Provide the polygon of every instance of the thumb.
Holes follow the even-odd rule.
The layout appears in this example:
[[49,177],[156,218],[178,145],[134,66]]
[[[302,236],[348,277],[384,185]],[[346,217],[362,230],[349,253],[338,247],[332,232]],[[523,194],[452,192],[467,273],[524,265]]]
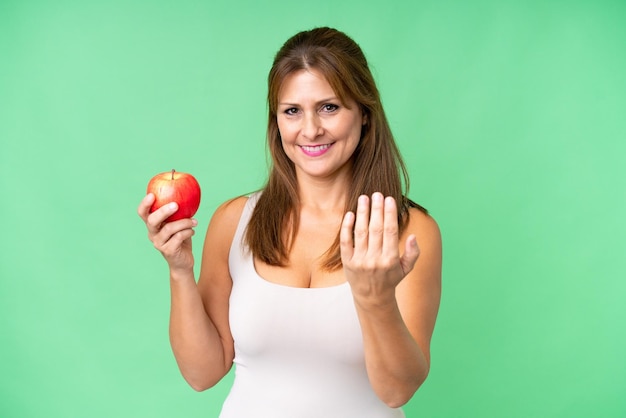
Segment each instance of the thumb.
[[411,234],[407,239],[405,245],[405,250],[403,254],[400,258],[400,262],[403,272],[405,276],[413,269],[416,262],[420,254],[420,252],[415,235]]

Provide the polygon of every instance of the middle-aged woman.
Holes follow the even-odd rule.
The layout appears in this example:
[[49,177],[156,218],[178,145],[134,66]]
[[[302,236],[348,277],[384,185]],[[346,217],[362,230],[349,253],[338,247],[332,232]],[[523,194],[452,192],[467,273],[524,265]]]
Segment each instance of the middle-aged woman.
[[196,391],[212,387],[236,364],[235,382],[220,412],[223,418],[247,417],[388,418],[405,416],[400,406],[408,402],[427,376],[430,364],[430,343],[439,306],[441,287],[441,241],[438,226],[425,210],[407,198],[402,182],[408,183],[407,174],[384,113],[379,93],[360,47],[346,34],[330,28],[317,28],[291,36],[276,55],[268,80],[269,119],[267,136],[273,163],[267,184],[261,191],[225,202],[216,210],[206,233],[199,279],[196,284],[191,240],[197,221],[190,218],[164,224],[164,220],[178,209],[175,202],[149,214],[155,196],[148,194],[137,209],[147,227],[150,239],[169,264],[171,295],[170,340],[176,360],[185,379]]

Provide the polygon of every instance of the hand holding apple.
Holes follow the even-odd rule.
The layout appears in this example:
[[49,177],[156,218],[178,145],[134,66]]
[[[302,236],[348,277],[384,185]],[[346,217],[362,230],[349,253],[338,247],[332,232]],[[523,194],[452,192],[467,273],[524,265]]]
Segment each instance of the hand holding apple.
[[190,218],[196,213],[200,205],[201,191],[200,187],[197,181],[191,174],[173,171],[158,174],[149,181],[147,188],[147,193],[152,193],[156,197],[150,209],[150,214],[169,202],[176,202],[179,210],[165,220],[165,222],[170,222],[181,219]]

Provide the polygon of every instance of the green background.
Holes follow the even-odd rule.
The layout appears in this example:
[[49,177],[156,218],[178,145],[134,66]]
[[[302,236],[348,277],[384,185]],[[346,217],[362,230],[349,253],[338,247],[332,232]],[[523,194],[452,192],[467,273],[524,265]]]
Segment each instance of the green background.
[[0,417],[215,417],[232,381],[230,375],[214,389],[198,394],[186,386],[176,367],[167,338],[169,294],[166,264],[148,241],[136,209],[151,175],[174,168],[193,173],[204,188],[194,249],[199,255],[205,230],[214,209],[225,199],[260,188],[265,178],[266,77],[275,51],[294,32],[322,25],[339,27],[360,43],[371,63],[394,131],[412,175],[411,197],[431,210],[444,236],[444,293],[432,347],[431,376],[406,407],[407,417],[626,417],[626,220],[626,4],[622,1],[460,1],[364,2],[360,0],[304,2],[0,0]]

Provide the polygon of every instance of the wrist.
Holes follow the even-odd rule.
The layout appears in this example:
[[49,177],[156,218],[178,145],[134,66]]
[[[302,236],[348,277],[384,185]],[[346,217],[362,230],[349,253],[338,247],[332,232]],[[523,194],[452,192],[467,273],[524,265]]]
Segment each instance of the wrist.
[[193,268],[170,268],[170,280],[173,282],[180,282],[193,281],[195,284],[195,279],[194,275]]
[[397,301],[395,297],[395,290],[390,292],[386,292],[382,294],[375,294],[361,295],[353,294],[353,298],[356,306],[365,311],[390,312],[398,310]]

